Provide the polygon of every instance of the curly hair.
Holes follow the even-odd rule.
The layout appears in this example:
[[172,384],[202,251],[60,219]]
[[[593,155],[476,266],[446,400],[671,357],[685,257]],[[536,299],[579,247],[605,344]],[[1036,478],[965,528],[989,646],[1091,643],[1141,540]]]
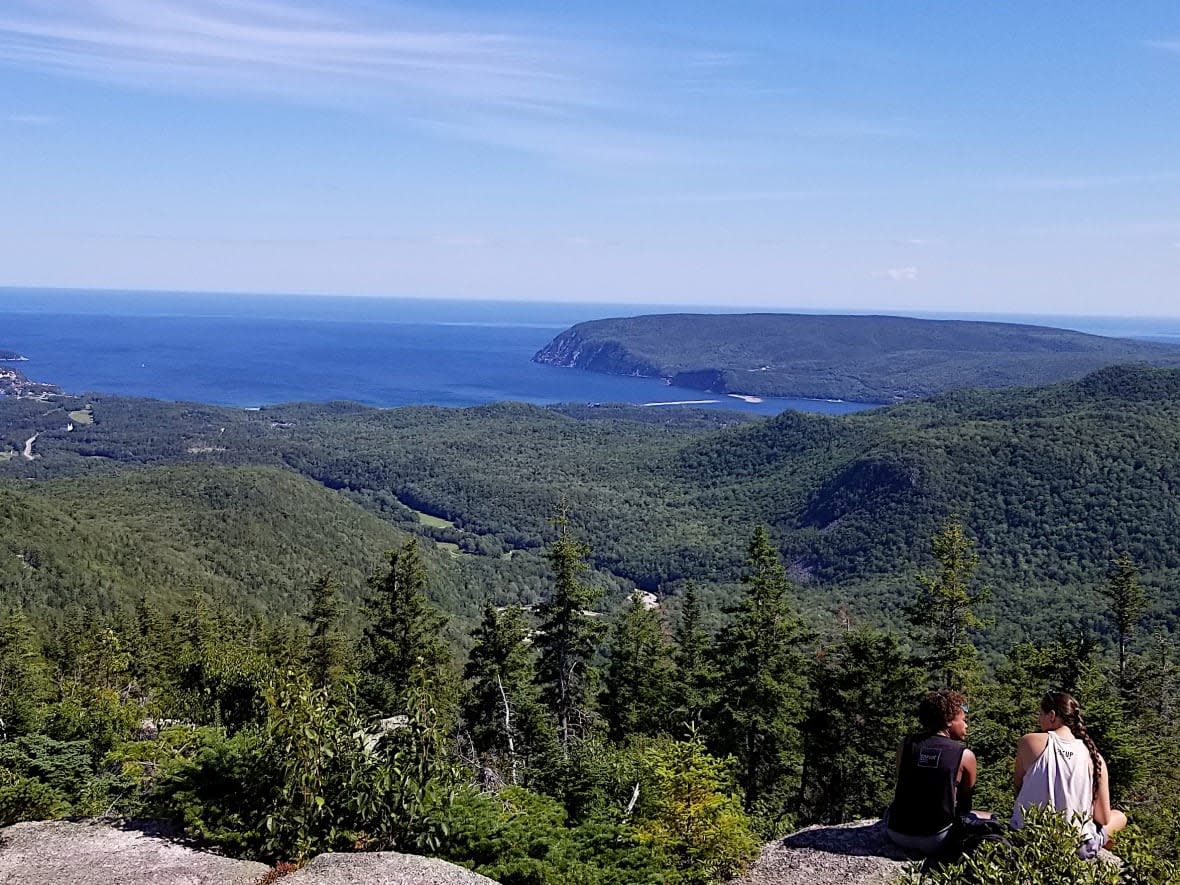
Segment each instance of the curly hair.
[[933,734],[945,728],[963,710],[967,703],[967,697],[962,693],[949,689],[927,692],[922,698],[918,707],[918,718],[923,731]]
[[1082,741],[1086,747],[1092,760],[1094,795],[1098,793],[1102,763],[1102,759],[1093,740],[1089,737],[1084,724],[1080,706],[1076,699],[1068,693],[1049,691],[1041,700],[1040,708],[1043,713],[1055,713],[1067,726],[1076,738]]

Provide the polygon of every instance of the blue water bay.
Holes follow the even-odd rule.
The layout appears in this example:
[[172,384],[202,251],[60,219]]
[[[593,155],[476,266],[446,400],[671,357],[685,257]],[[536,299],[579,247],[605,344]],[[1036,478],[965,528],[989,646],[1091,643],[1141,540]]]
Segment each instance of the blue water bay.
[[31,379],[56,384],[71,392],[97,392],[244,407],[296,401],[351,400],[382,407],[422,404],[465,406],[499,401],[652,403],[692,401],[704,406],[776,414],[788,408],[840,413],[862,408],[860,404],[771,398],[755,403],[673,387],[657,379],[612,376],[533,364],[531,356],[564,328],[585,319],[670,310],[665,306],[549,304],[294,296],[237,296],[163,293],[55,292],[7,289],[0,292],[0,345],[29,357],[20,367]]
[[[671,306],[471,301],[277,295],[246,295],[22,289],[0,289],[0,348],[19,351],[30,359],[18,366],[33,380],[56,384],[70,392],[97,392],[247,407],[294,401],[351,400],[382,407],[422,404],[465,406],[508,400],[544,404],[560,402],[619,402],[636,404],[710,400],[700,406],[775,414],[789,408],[841,414],[864,407],[855,403],[778,399],[753,403],[672,387],[657,379],[610,376],[533,364],[530,357],[563,329],[582,320],[678,310]],[[1180,341],[1180,321],[1108,317],[1032,317],[941,315],[948,318],[1029,322],[1118,336]],[[698,313],[712,308],[680,307]]]

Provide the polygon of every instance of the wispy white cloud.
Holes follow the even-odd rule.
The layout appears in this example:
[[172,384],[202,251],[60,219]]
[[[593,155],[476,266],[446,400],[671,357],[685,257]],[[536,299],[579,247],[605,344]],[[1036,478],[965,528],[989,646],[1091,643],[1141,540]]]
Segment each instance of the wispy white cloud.
[[1173,172],[1157,172],[1159,173],[1057,176],[1049,175],[1041,177],[1002,178],[974,183],[974,187],[984,189],[1031,191],[1080,191],[1145,184],[1155,184],[1180,180],[1180,174]]
[[58,120],[57,116],[46,114],[20,113],[0,115],[0,122],[21,126],[47,126],[55,124]]
[[1180,39],[1167,39],[1165,40],[1155,40],[1145,41],[1145,46],[1154,49],[1180,53]]
[[899,283],[917,281],[919,274],[918,268],[913,266],[904,266],[885,269],[873,272],[872,277],[879,279],[884,279]]
[[564,106],[590,100],[585,78],[578,77],[572,49],[527,34],[515,33],[391,9],[363,17],[296,0],[34,0],[10,0],[0,12],[0,61],[21,67],[141,85],[291,94],[295,97],[379,97],[414,103],[442,98],[477,106]]

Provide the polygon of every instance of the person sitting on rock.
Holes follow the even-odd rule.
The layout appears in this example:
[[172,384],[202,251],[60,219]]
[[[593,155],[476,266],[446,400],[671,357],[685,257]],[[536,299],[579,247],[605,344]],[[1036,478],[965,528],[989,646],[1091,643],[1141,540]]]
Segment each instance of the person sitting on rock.
[[886,833],[900,847],[926,855],[940,854],[951,847],[952,834],[959,819],[971,813],[972,796],[977,777],[976,756],[963,742],[967,733],[967,698],[957,691],[942,689],[924,694],[918,706],[919,731],[905,738],[898,751],[896,794],[886,816]]
[[1017,830],[1023,826],[1025,808],[1034,805],[1044,806],[1069,815],[1083,838],[1077,854],[1083,858],[1091,858],[1107,845],[1113,835],[1127,825],[1126,813],[1111,807],[1107,767],[1085,728],[1079,703],[1069,694],[1064,692],[1049,692],[1042,698],[1038,718],[1038,731],[1024,735],[1018,743],[1015,776],[1017,796],[1010,827]]

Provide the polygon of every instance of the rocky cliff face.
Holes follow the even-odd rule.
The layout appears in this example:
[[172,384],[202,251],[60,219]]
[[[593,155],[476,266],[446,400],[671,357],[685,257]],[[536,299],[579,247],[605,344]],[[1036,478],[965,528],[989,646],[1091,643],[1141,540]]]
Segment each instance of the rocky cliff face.
[[660,367],[633,354],[617,342],[606,340],[596,340],[584,337],[577,325],[561,334],[534,355],[533,362],[567,368],[576,368],[610,374],[649,377],[663,377]]

